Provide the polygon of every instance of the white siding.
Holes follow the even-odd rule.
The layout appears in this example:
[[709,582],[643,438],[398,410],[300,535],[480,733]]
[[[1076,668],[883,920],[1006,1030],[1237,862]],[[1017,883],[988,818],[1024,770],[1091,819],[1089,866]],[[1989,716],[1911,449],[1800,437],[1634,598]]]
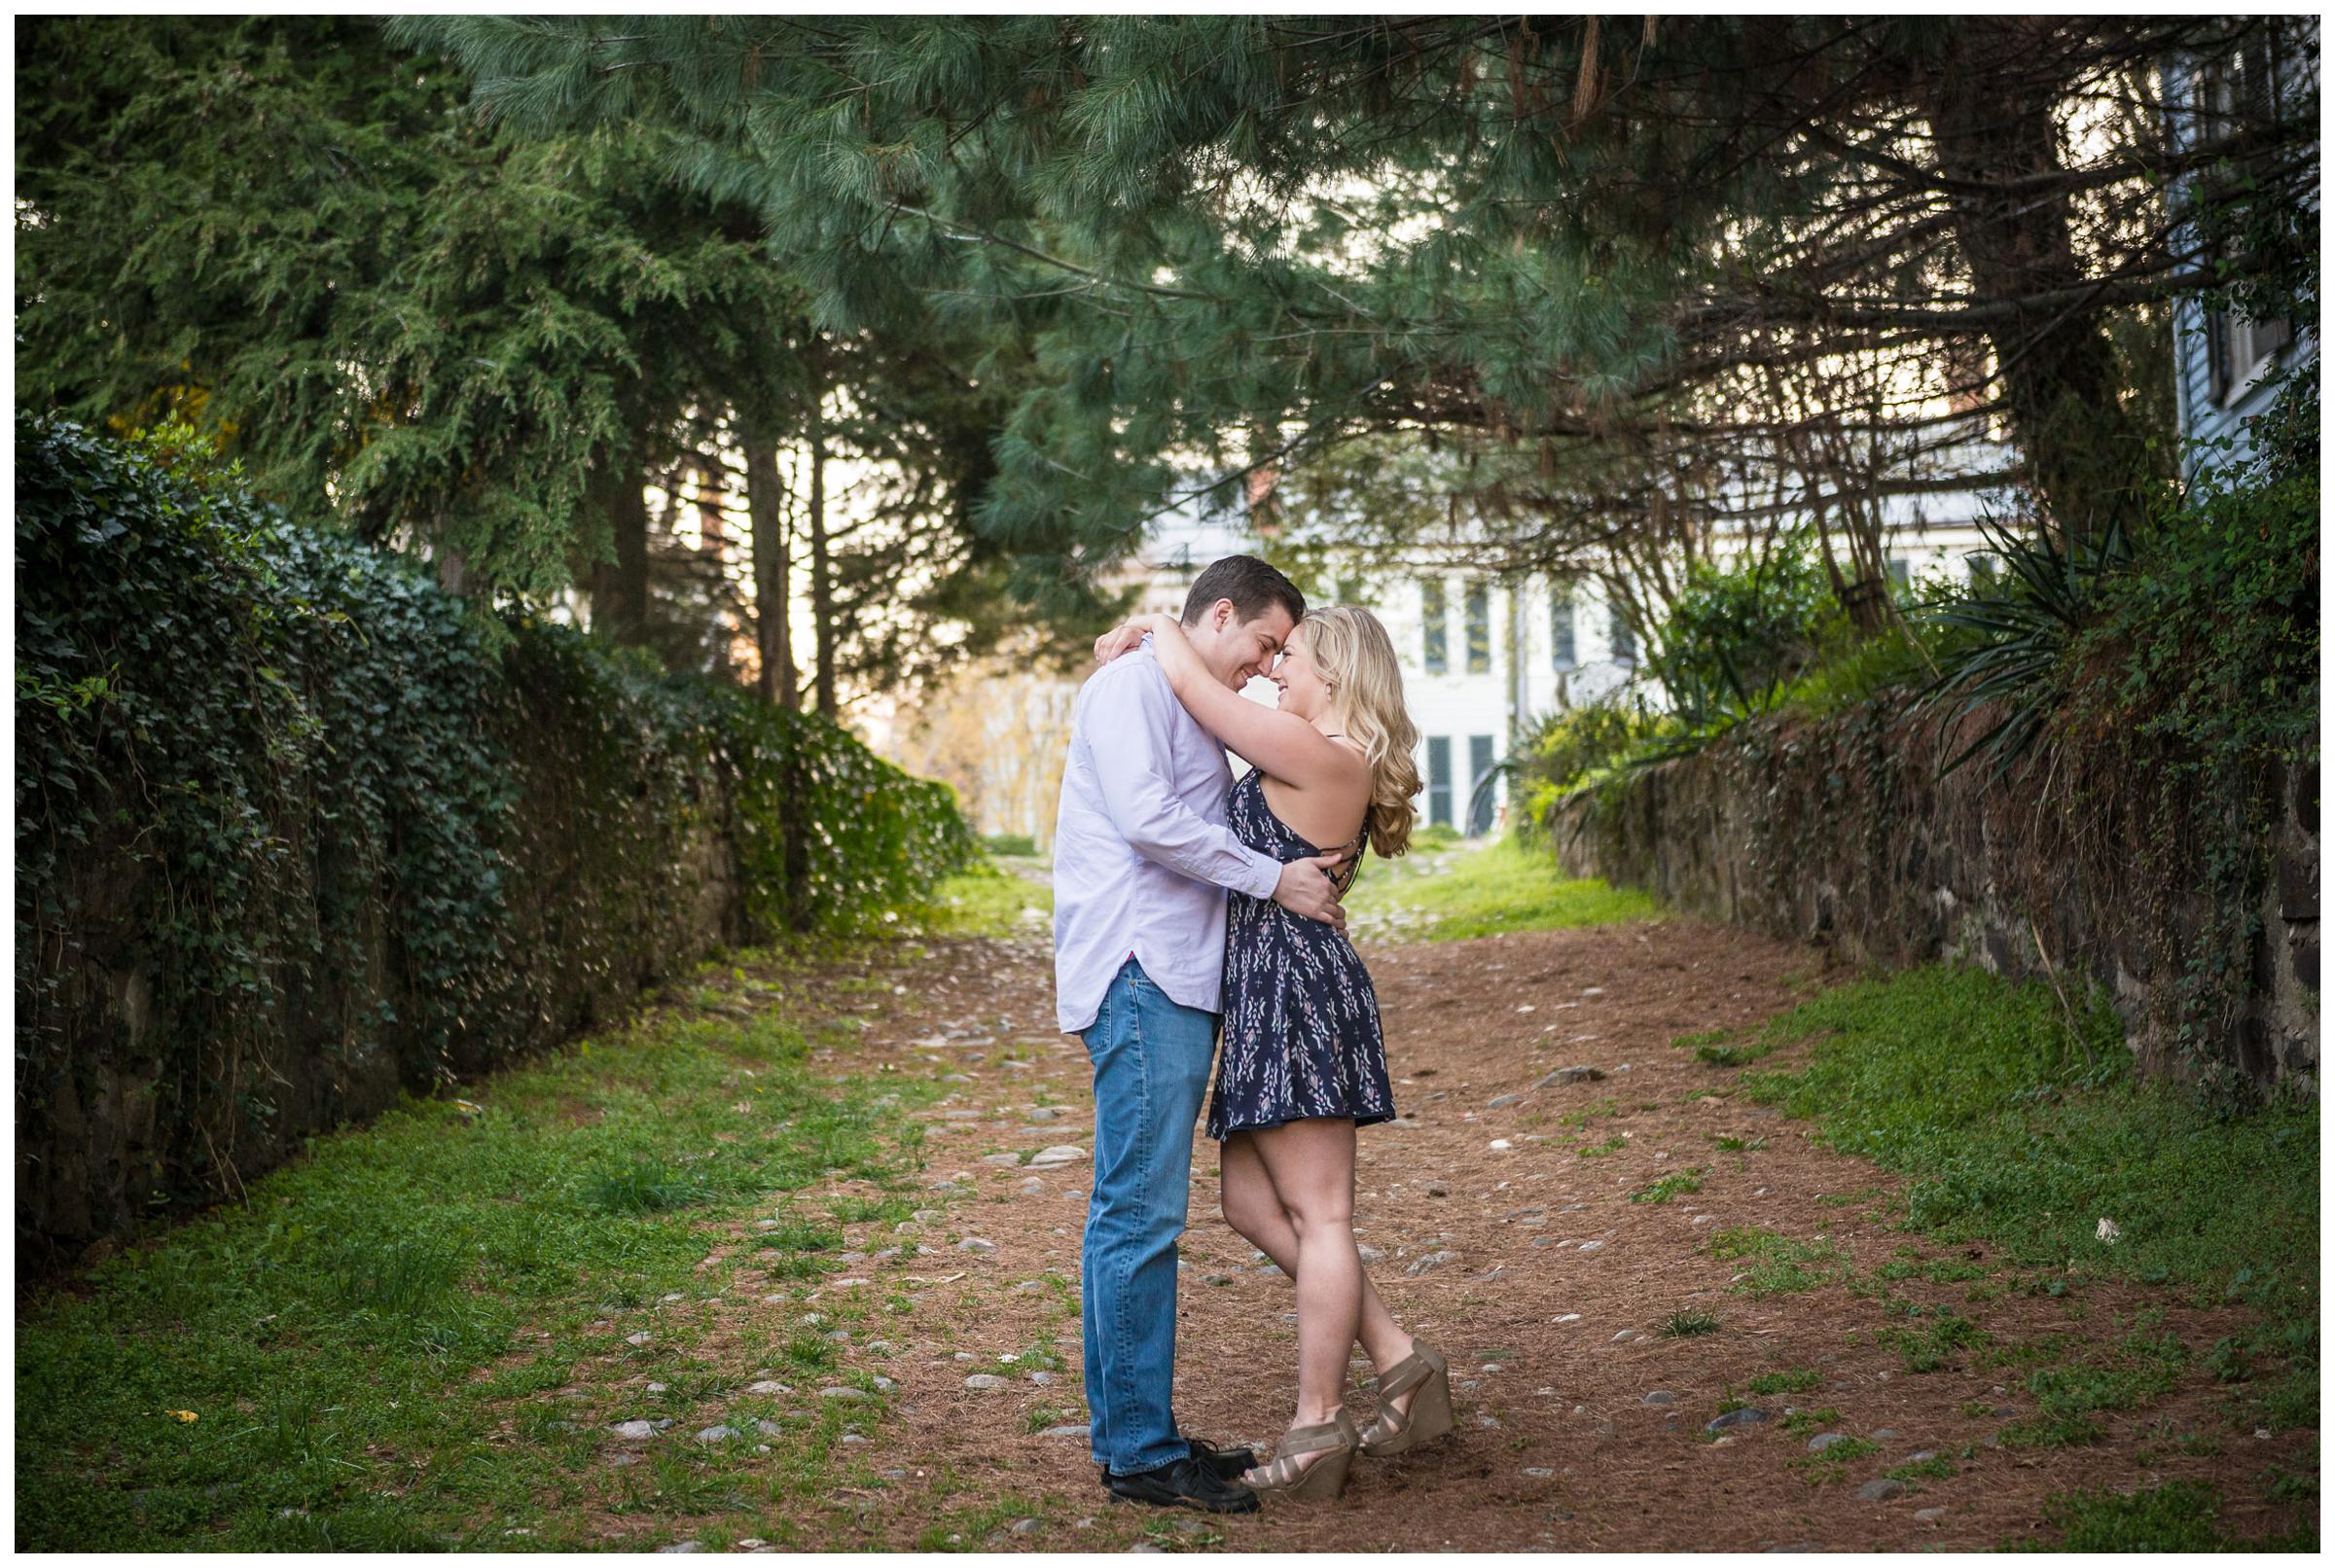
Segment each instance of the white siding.
[[[2209,461],[2237,465],[2250,459],[2254,446],[2249,423],[2275,401],[2262,374],[2214,397],[2207,313],[2195,298],[2177,300],[2173,318],[2176,413],[2183,442],[2183,472],[2190,479]],[[2192,146],[2200,130],[2196,114],[2197,61],[2178,59],[2169,62],[2164,73],[2166,109],[2170,135],[2177,146]],[[2276,357],[2280,364],[2317,355],[2316,337],[2307,330],[2298,330],[2295,339]],[[2181,226],[2173,232],[2177,250],[2190,250],[2198,240],[2193,230]],[[2216,454],[2213,444],[2226,441],[2230,444],[2227,454]]]

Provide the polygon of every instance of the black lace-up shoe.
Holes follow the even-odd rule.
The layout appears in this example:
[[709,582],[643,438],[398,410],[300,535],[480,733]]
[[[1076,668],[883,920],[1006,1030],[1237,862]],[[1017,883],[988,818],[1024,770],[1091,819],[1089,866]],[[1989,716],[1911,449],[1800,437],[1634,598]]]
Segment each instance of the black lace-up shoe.
[[1247,1513],[1260,1508],[1256,1494],[1247,1487],[1219,1477],[1204,1462],[1187,1457],[1155,1469],[1125,1476],[1105,1474],[1104,1486],[1115,1500],[1162,1507],[1186,1508],[1214,1513]]
[[1220,1449],[1203,1440],[1187,1437],[1191,1457],[1221,1479],[1234,1481],[1258,1462],[1252,1450],[1246,1447]]
[[[1252,1449],[1245,1447],[1220,1449],[1204,1440],[1187,1437],[1186,1441],[1191,1458],[1223,1479],[1236,1480],[1245,1472],[1257,1466],[1258,1461]],[[1098,1463],[1096,1467],[1099,1481],[1107,1485],[1108,1468]]]

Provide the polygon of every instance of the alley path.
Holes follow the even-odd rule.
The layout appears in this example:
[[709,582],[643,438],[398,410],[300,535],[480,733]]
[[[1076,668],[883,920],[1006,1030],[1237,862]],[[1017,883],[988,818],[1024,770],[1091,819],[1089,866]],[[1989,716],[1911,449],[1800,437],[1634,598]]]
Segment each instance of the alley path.
[[[924,1113],[924,1208],[901,1225],[848,1225],[823,1279],[791,1293],[734,1293],[725,1311],[796,1314],[891,1383],[882,1419],[860,1425],[858,1482],[837,1494],[836,1544],[1076,1550],[1158,1543],[1241,1549],[1984,1549],[2038,1532],[2053,1492],[2193,1479],[2222,1481],[2233,1534],[2261,1535],[2286,1523],[2249,1515],[2238,1480],[2273,1457],[2269,1443],[2135,1460],[2148,1434],[2220,1430],[2214,1384],[2194,1358],[2172,1395],[2112,1420],[2107,1441],[2075,1448],[2000,1446],[1997,1434],[2035,1409],[2021,1364],[1952,1346],[1938,1370],[1917,1373],[1892,1330],[1965,1315],[2000,1349],[2115,1335],[2144,1307],[2198,1351],[2240,1320],[2131,1285],[2102,1280],[2064,1297],[2025,1293],[1982,1246],[1941,1246],[1884,1227],[1891,1177],[1812,1143],[1808,1126],[1738,1095],[1735,1072],[1701,1065],[1674,1038],[1773,1017],[1823,982],[1811,952],[1695,921],[1670,921],[1371,949],[1403,1121],[1363,1132],[1356,1226],[1375,1278],[1401,1321],[1450,1353],[1460,1427],[1448,1441],[1394,1462],[1362,1461],[1341,1506],[1279,1505],[1245,1518],[1170,1515],[1108,1504],[1089,1463],[1078,1386],[1077,1275],[1092,1120],[1084,1051],[1051,1030],[1051,960],[1043,940],[938,942],[903,955],[896,972],[836,978],[835,1006],[869,1018],[863,1045],[833,1055],[835,1069],[944,1078],[948,1096]],[[1201,1137],[1184,1256],[1177,1409],[1189,1431],[1265,1445],[1285,1422],[1295,1395],[1292,1291],[1215,1213],[1213,1144]],[[835,1185],[798,1194],[798,1206],[844,1215],[875,1189]],[[1761,1412],[1706,1432],[1730,1397]],[[1761,1064],[1790,1068],[1806,1045]]]

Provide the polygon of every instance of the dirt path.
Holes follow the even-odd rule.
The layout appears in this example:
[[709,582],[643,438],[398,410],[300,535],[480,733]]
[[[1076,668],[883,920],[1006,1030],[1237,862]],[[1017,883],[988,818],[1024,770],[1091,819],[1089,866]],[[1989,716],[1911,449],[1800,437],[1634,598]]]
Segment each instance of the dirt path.
[[[1364,1131],[1357,1225],[1379,1285],[1401,1321],[1450,1352],[1460,1428],[1447,1442],[1396,1462],[1362,1461],[1344,1502],[1220,1519],[1111,1506],[1096,1484],[1080,1429],[1076,1284],[1089,1162],[1022,1167],[1035,1150],[1090,1146],[1092,1119],[1084,1051],[1051,1032],[1051,957],[1043,941],[937,943],[894,973],[832,978],[838,1006],[872,1019],[851,1070],[956,1075],[927,1123],[926,1220],[850,1227],[839,1268],[798,1297],[733,1295],[725,1311],[856,1322],[844,1359],[896,1383],[823,1532],[834,1544],[1060,1550],[1222,1545],[1234,1549],[1984,1549],[2039,1531],[2050,1493],[2189,1479],[2221,1483],[2230,1533],[2265,1535],[2290,1521],[2249,1515],[2247,1479],[2272,1460],[2310,1465],[2309,1433],[2275,1443],[2225,1431],[2211,1378],[2193,1359],[2173,1394],[2109,1421],[2109,1438],[2086,1447],[1999,1447],[1995,1435],[2035,1408],[2020,1369],[1958,1349],[1925,1374],[1882,1337],[1915,1302],[1967,1315],[2004,1348],[2056,1335],[2113,1341],[2149,1306],[2197,1352],[2238,1326],[2237,1315],[2107,1281],[2063,1297],[1971,1289],[2014,1276],[1978,1247],[1944,1248],[1885,1229],[1877,1211],[1897,1183],[1866,1163],[1814,1147],[1800,1123],[1735,1097],[1733,1073],[1700,1066],[1675,1036],[1769,1018],[1820,983],[1812,953],[1723,928],[1679,921],[1371,949],[1404,1122]],[[1177,1408],[1189,1431],[1267,1444],[1294,1404],[1292,1291],[1215,1213],[1213,1145],[1201,1138],[1185,1248]],[[1844,1254],[1855,1277],[1756,1299],[1734,1287],[1753,1263],[1714,1256],[1713,1236],[1753,1226]],[[1814,1463],[1793,1408],[1830,1409],[1819,1430],[1872,1443],[1847,1463]],[[1911,1248],[1944,1279],[1894,1279],[1895,1318],[1873,1281]],[[1885,1471],[1933,1454],[1940,1460],[1897,1496],[1859,1496]],[[1704,1430],[1730,1392],[1769,1413],[1715,1437]],[[1664,1202],[1630,1196],[1689,1169],[1702,1186]],[[1752,1395],[1755,1376],[1801,1372],[1806,1391]],[[2182,1452],[2178,1433],[2221,1434],[2219,1453]],[[1709,1332],[1664,1334],[1677,1313],[1708,1313]],[[841,1206],[863,1194],[839,1186],[804,1198]],[[1551,1071],[1575,1065],[1603,1076],[1553,1084]]]

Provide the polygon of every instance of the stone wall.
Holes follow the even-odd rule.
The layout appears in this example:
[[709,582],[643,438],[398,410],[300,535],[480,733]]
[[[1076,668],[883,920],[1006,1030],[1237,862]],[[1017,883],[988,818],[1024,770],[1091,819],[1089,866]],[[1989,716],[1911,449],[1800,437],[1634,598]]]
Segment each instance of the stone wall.
[[[1977,761],[1937,781],[1937,764],[1953,754],[1938,727],[1884,700],[1828,719],[1749,723],[1711,747],[1560,803],[1549,828],[1566,871],[1651,891],[1683,911],[1829,946],[1850,962],[1898,966],[1950,958],[2016,977],[2038,976],[2073,994],[2095,980],[2112,999],[2144,1071],[2179,1071],[2202,1053],[2180,1043],[2181,995],[2212,917],[2209,895],[2133,846],[2166,839],[2167,801],[2146,777],[2068,779],[2044,766],[1994,786]],[[2316,765],[2268,777],[2269,869],[2255,935],[2224,944],[2237,1004],[2219,1014],[2203,1052],[2236,1063],[2257,1087],[2283,1082],[2315,1094],[2318,1052],[2318,784]]]

